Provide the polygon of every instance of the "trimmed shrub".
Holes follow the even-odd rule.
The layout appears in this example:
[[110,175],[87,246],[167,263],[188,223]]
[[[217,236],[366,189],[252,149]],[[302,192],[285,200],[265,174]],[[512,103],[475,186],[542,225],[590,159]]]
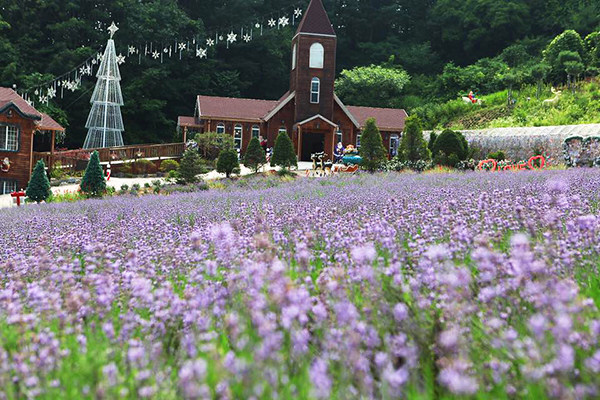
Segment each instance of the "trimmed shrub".
[[98,152],[94,151],[91,156],[85,171],[85,173],[80,185],[81,191],[90,197],[101,197],[106,191],[106,181],[102,167],[100,163]]
[[288,169],[292,167],[297,167],[297,159],[292,142],[287,132],[280,132],[276,140],[271,161],[271,166],[279,166],[284,169]]
[[228,179],[232,173],[239,173],[240,169],[237,152],[234,148],[229,150],[225,150],[220,153],[217,163],[217,172],[225,174]]
[[493,159],[497,161],[502,161],[506,160],[506,156],[504,152],[505,151],[500,150],[495,152],[490,152],[488,155],[488,159]]
[[265,152],[261,145],[259,139],[254,136],[249,143],[244,159],[244,165],[248,168],[253,169],[255,173],[267,162]]
[[429,141],[428,144],[428,148],[431,152],[433,156],[434,153],[434,144],[438,136],[437,133],[432,131],[430,135]]
[[202,160],[197,150],[189,148],[185,152],[179,166],[178,175],[184,182],[188,184],[193,183],[197,181],[197,176],[205,171],[204,170]]
[[52,195],[50,183],[47,176],[45,169],[45,164],[43,160],[39,160],[36,164],[30,180],[27,186],[26,193],[27,198],[38,203],[45,201]]
[[159,170],[162,172],[167,173],[171,171],[175,171],[179,168],[179,164],[176,160],[170,159],[166,159],[168,160],[164,160],[161,162]]
[[[453,167],[458,161],[465,160],[468,154],[468,145],[465,138],[461,133],[446,129],[440,135],[436,140],[433,146],[433,151],[436,156],[436,163]],[[453,154],[456,156],[451,158]]]
[[406,120],[405,127],[400,146],[398,156],[401,161],[406,161],[415,162],[420,160],[425,161],[429,161],[431,158],[431,153],[427,146],[427,142],[423,139],[422,126],[421,121],[417,115],[411,115]]
[[365,123],[365,127],[362,132],[360,152],[361,160],[360,165],[370,171],[374,171],[380,168],[382,162],[386,160],[386,151],[384,147],[381,135],[374,118],[368,118]]
[[561,34],[554,38],[550,44],[546,48],[543,52],[544,59],[552,68],[555,77],[562,72],[562,70],[559,59],[560,53],[564,51],[576,52],[584,63],[587,61],[588,55],[581,37],[575,30],[566,30]]

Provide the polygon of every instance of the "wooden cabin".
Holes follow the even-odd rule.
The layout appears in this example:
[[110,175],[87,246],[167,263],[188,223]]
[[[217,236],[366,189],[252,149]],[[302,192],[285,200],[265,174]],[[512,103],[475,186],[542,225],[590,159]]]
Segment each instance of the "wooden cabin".
[[367,119],[373,116],[381,132],[384,143],[388,148],[391,156],[396,154],[407,113],[401,109],[361,107],[344,105],[334,92],[337,38],[321,0],[311,0],[291,44],[292,50],[290,89],[277,101],[231,98],[199,95],[196,100],[194,117],[181,116],[177,122],[184,139],[193,138],[194,133],[211,132],[228,133],[233,135],[236,148],[243,154],[252,137],[261,136],[267,140],[268,146],[272,147],[279,132],[286,131],[293,141],[299,160],[310,161],[310,154],[325,151],[331,158],[338,142],[345,147],[350,144],[360,147],[360,133]]
[[50,143],[51,152],[54,151],[56,136],[56,132],[64,132],[64,128],[46,114],[39,112],[27,102],[12,89],[0,87],[0,195],[10,193],[20,189],[25,189],[30,178],[33,167],[34,136],[37,134],[50,133]]

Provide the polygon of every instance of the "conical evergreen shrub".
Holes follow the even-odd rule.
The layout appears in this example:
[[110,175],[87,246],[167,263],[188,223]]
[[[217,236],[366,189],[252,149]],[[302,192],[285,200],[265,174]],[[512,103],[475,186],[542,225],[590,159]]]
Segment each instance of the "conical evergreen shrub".
[[221,173],[225,173],[228,179],[232,173],[240,172],[240,169],[237,152],[235,149],[230,149],[221,151],[217,163],[217,172]]
[[255,137],[251,139],[246,152],[244,159],[244,165],[248,168],[253,169],[255,173],[266,163],[266,157],[264,149],[261,147],[259,139]]
[[50,183],[45,170],[45,164],[43,160],[39,160],[36,164],[26,190],[26,195],[28,199],[39,203],[40,202],[45,201],[52,195]]
[[401,161],[415,162],[420,160],[427,161],[431,160],[431,152],[428,148],[428,144],[423,137],[421,121],[417,115],[411,115],[406,119],[404,131],[401,141],[398,157]]
[[91,197],[102,197],[106,191],[106,182],[103,170],[99,159],[99,155],[97,151],[94,151],[91,156],[89,161],[83,178],[80,185],[80,190],[88,196]]
[[360,165],[369,171],[374,171],[379,168],[381,164],[386,158],[386,151],[384,147],[381,135],[374,118],[368,118],[365,123],[365,126],[362,132],[360,152],[361,160]]
[[271,166],[279,166],[286,170],[292,167],[292,166],[297,167],[297,159],[292,142],[287,132],[280,132],[276,140],[271,161]]

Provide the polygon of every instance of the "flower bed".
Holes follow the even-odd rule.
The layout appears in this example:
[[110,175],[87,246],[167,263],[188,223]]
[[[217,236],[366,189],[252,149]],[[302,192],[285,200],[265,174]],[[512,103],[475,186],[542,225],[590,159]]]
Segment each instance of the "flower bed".
[[5,398],[213,398],[448,398],[506,398],[580,398],[597,396],[600,383],[600,279],[598,274],[600,241],[600,170],[579,169],[564,171],[526,171],[516,174],[380,174],[293,181],[276,187],[174,194],[170,196],[119,197],[1,211],[0,253],[0,384]]

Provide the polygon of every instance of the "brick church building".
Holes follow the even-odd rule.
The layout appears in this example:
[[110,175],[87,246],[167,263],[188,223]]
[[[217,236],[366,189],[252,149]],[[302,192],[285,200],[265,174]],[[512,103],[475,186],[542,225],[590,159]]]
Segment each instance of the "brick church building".
[[347,106],[334,94],[337,38],[321,0],[311,1],[292,41],[290,88],[278,101],[232,98],[198,95],[195,106],[194,117],[179,116],[178,127],[183,133],[184,141],[198,132],[216,132],[233,134],[236,147],[243,154],[251,138],[261,136],[267,139],[268,146],[272,147],[279,132],[285,131],[290,135],[300,161],[309,161],[312,153],[324,151],[332,158],[336,144],[360,146],[360,132],[368,118],[374,117],[382,135],[384,144],[393,156],[397,148],[407,114],[404,110],[396,109]]

